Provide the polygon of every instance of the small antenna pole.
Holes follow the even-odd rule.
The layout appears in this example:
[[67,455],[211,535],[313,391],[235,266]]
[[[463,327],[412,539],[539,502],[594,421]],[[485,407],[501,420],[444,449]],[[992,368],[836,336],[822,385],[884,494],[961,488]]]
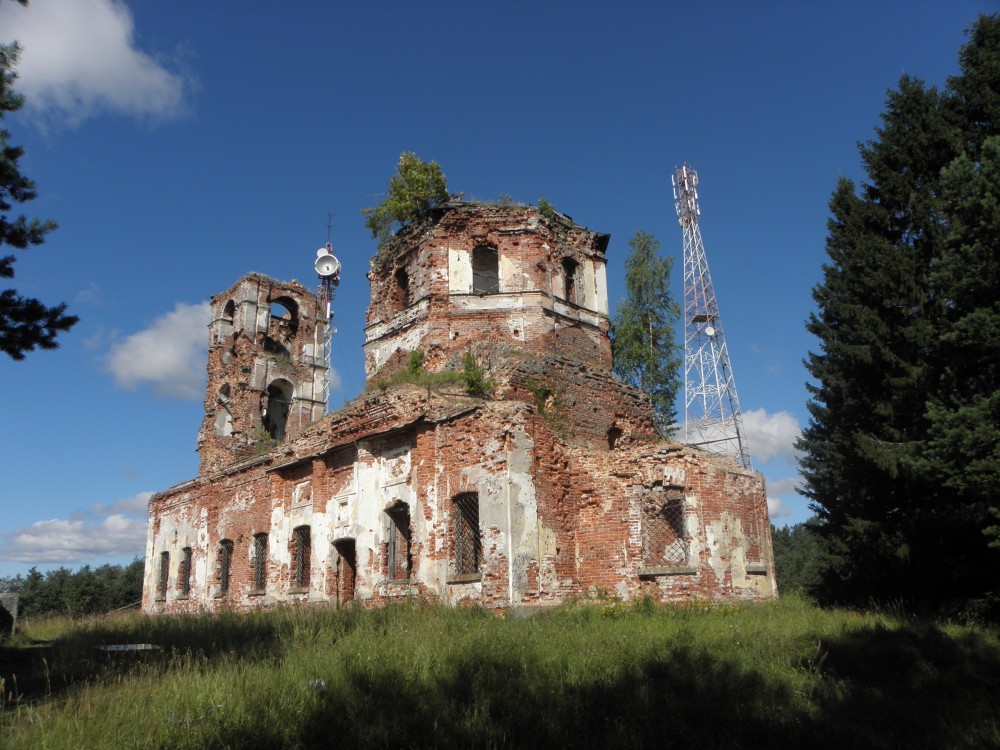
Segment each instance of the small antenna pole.
[[[324,320],[323,354],[325,367],[323,377],[323,396],[324,410],[329,411],[329,399],[331,372],[332,338],[336,331],[333,325],[333,311],[332,304],[336,288],[339,283],[341,268],[340,261],[334,256],[332,243],[328,241],[325,246],[317,251],[314,267],[320,281],[317,291],[317,295]],[[328,238],[332,228],[332,212],[328,216]]]

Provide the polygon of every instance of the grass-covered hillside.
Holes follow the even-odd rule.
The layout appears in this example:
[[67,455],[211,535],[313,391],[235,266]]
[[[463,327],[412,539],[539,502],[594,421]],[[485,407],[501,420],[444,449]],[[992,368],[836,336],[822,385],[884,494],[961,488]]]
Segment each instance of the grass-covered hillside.
[[[489,612],[412,604],[373,610],[284,609],[247,615],[146,618],[138,614],[84,622],[34,620],[14,640],[0,645],[0,674],[4,679],[0,747],[25,748],[601,747],[786,748],[1000,747],[1000,638],[995,630],[936,625],[886,613],[826,611],[794,598],[766,605],[668,608],[610,603],[569,606],[526,619],[501,618]],[[104,653],[98,645],[148,642],[160,648],[130,655]]]

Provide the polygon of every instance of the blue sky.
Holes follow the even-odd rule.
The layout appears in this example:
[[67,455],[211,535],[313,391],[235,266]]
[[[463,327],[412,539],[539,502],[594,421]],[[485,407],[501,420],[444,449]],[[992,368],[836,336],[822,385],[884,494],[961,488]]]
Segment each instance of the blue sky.
[[[957,53],[975,16],[998,8],[985,2],[702,3],[600,2],[165,3],[158,0],[33,0],[28,8],[0,0],[0,41],[20,40],[24,48],[17,87],[28,105],[4,121],[13,142],[28,149],[20,165],[40,191],[25,212],[60,223],[45,245],[18,255],[14,286],[49,303],[65,301],[81,320],[54,352],[35,352],[22,362],[0,359],[7,422],[0,460],[0,576],[56,566],[126,562],[143,553],[147,496],[197,475],[195,440],[201,417],[208,298],[251,270],[312,284],[314,251],[327,241],[327,215],[333,213],[332,242],[345,270],[335,303],[334,409],[363,388],[362,330],[369,289],[365,275],[374,247],[359,211],[376,202],[404,149],[441,163],[451,189],[479,199],[548,200],[581,224],[613,236],[607,257],[612,304],[622,296],[627,240],[637,229],[654,233],[666,254],[680,255],[682,235],[673,208],[669,174],[684,161],[699,171],[702,229],[756,468],[765,472],[774,522],[791,524],[808,518],[807,502],[796,494],[793,440],[807,420],[804,357],[816,344],[803,329],[823,263],[828,201],[838,176],[862,178],[856,143],[873,137],[888,89],[906,72],[940,86],[957,71]],[[678,258],[672,283],[681,298],[681,263]]]

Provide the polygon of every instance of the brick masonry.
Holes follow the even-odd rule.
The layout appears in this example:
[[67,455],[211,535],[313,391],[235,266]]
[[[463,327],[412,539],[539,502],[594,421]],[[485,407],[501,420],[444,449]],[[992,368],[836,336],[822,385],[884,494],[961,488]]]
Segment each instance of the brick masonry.
[[[424,351],[427,371],[459,369],[468,352],[485,368],[495,387],[488,398],[470,397],[461,382],[438,386],[397,385],[372,388],[336,413],[324,416],[316,395],[322,380],[322,326],[315,298],[305,287],[252,274],[213,299],[205,419],[199,434],[201,475],[151,498],[143,606],[150,613],[267,607],[282,603],[373,604],[413,595],[453,604],[469,602],[497,608],[556,604],[572,597],[611,595],[627,601],[647,596],[661,602],[759,600],[777,595],[763,478],[727,458],[661,439],[654,430],[649,400],[611,375],[607,295],[604,274],[607,237],[583,229],[561,214],[542,216],[535,208],[455,203],[423,222],[406,228],[372,261],[365,357],[370,383],[403,366],[415,348]],[[647,534],[668,497],[680,499],[667,552]],[[456,537],[472,511],[479,544],[471,573]],[[408,521],[408,540],[397,529],[401,510]]]

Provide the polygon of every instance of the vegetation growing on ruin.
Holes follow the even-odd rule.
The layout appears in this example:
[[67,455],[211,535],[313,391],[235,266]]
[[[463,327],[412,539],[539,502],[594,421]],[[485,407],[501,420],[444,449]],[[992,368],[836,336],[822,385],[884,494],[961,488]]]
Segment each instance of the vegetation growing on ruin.
[[403,152],[400,156],[396,172],[389,180],[388,188],[381,201],[376,206],[362,210],[366,218],[365,225],[371,231],[373,239],[377,239],[380,251],[384,248],[394,231],[406,224],[428,217],[432,209],[449,201],[446,178],[437,162],[425,162],[412,152]]
[[[759,605],[657,607],[645,601],[627,605],[609,599],[566,606],[527,619],[505,618],[477,608],[450,609],[416,603],[373,609],[286,608],[249,614],[152,617],[137,615],[72,623],[68,620],[28,622],[18,641],[0,653],[4,684],[0,722],[0,745],[14,747],[313,748],[336,744],[353,747],[791,747],[830,748],[917,747],[956,748],[997,746],[999,741],[1000,639],[996,631],[911,620],[893,613],[821,610],[797,598]],[[130,656],[103,653],[99,645],[148,642],[159,649]]]

